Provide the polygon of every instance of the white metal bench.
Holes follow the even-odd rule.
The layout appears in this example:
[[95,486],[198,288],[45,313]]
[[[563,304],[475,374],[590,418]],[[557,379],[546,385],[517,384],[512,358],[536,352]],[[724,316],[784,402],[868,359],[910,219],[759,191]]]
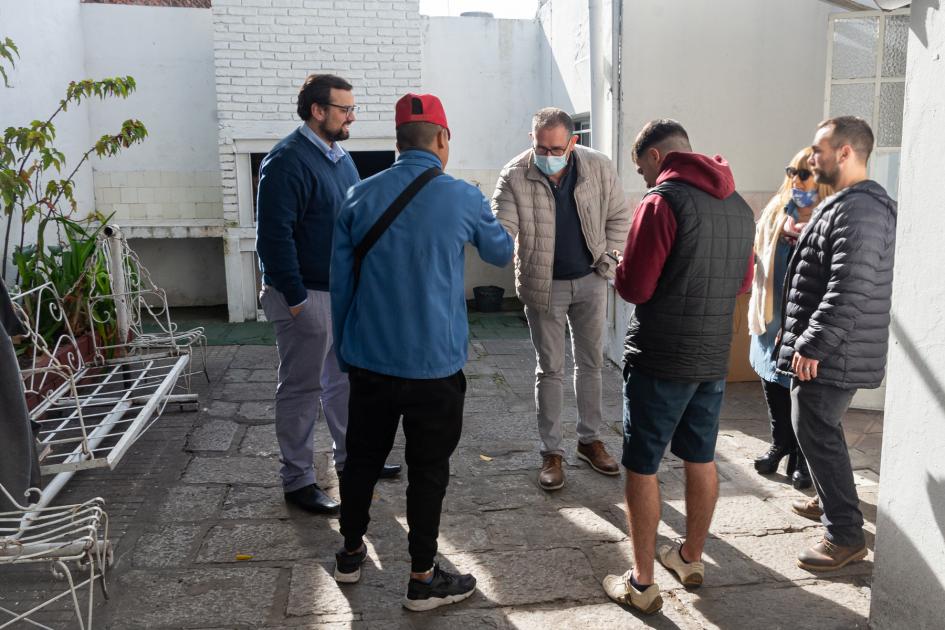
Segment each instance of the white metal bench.
[[[78,470],[96,468],[114,468],[135,441],[159,416],[168,402],[196,402],[195,394],[172,395],[178,380],[186,371],[190,355],[170,349],[142,354],[141,348],[120,344],[102,345],[94,333],[77,340],[53,284],[47,283],[12,298],[14,309],[27,329],[30,352],[27,362],[31,367],[21,370],[30,406],[30,419],[37,424],[41,453],[40,470],[45,475],[54,475],[34,507],[44,508]],[[52,348],[40,333],[56,322],[62,328]],[[107,298],[100,296],[89,301],[90,309],[97,300]]]

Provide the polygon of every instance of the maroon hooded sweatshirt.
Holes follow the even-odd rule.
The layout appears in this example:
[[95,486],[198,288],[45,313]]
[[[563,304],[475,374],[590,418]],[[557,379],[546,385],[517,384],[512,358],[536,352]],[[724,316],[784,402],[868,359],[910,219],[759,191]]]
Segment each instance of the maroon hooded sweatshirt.
[[[622,260],[616,269],[615,288],[625,301],[635,304],[646,303],[653,295],[666,260],[672,249],[676,234],[676,221],[672,210],[665,199],[656,192],[643,198],[634,213]],[[682,181],[720,199],[726,198],[735,191],[734,178],[727,161],[719,155],[712,157],[690,152],[670,152],[665,157],[656,185],[668,180]],[[744,293],[750,288],[753,277],[753,254],[749,257],[745,276],[738,294]]]

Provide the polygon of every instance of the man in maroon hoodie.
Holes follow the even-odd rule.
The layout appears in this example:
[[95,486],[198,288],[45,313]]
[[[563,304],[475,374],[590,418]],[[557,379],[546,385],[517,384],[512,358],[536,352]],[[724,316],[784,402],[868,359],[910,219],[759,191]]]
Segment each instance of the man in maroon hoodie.
[[622,464],[628,470],[625,489],[635,566],[621,576],[606,576],[603,586],[610,597],[651,614],[663,604],[653,577],[654,549],[660,514],[660,498],[656,474],[666,446],[685,463],[687,532],[683,542],[661,547],[656,556],[686,586],[697,586],[703,582],[704,566],[700,559],[719,492],[714,458],[719,414],[725,386],[736,296],[749,288],[752,276],[753,211],[736,191],[730,167],[721,156],[710,157],[692,152],[687,133],[677,121],[662,119],[649,122],[636,137],[632,157],[649,189],[635,212],[624,255],[616,270],[615,287],[624,299],[636,305],[625,340],[624,441]]

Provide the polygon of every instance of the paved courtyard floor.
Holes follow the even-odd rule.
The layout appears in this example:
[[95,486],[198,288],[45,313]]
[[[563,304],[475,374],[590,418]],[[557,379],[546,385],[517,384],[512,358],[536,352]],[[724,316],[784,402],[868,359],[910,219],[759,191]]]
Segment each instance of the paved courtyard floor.
[[[758,383],[729,384],[717,443],[721,494],[706,552],[706,583],[697,590],[687,590],[657,565],[656,577],[665,599],[662,612],[648,618],[610,602],[600,587],[602,576],[629,568],[632,548],[627,536],[621,478],[600,476],[575,457],[574,394],[566,394],[567,484],[550,495],[537,487],[538,455],[533,401],[534,355],[516,317],[494,324],[475,323],[466,373],[469,380],[463,437],[452,461],[452,476],[444,506],[439,544],[443,565],[475,574],[479,591],[465,602],[426,613],[412,613],[400,608],[408,570],[405,510],[405,479],[378,483],[368,538],[369,555],[359,584],[340,586],[332,580],[333,556],[341,541],[337,519],[309,515],[286,507],[281,496],[272,403],[277,357],[271,346],[214,346],[209,355],[210,384],[195,378],[202,405],[197,413],[166,412],[114,472],[80,473],[60,500],[64,502],[100,495],[107,499],[117,559],[109,578],[111,600],[97,604],[97,625],[112,628],[537,628],[866,628],[873,558],[819,578],[795,566],[795,553],[821,538],[821,526],[792,514],[789,501],[800,496],[780,474],[766,479],[754,473],[750,460],[766,448],[767,420]],[[883,417],[873,412],[849,412],[845,422],[872,550]],[[682,462],[667,456],[660,471],[663,517],[659,531],[660,542],[680,536],[684,527]],[[54,578],[33,569],[0,579],[0,603],[18,608],[47,590]],[[612,453],[620,454],[621,378],[616,366],[605,370],[603,439]],[[321,484],[337,498],[339,485],[330,463],[330,443],[323,423],[317,431],[317,466]],[[41,618],[58,628],[69,618],[65,603]],[[389,461],[403,462],[402,436]]]

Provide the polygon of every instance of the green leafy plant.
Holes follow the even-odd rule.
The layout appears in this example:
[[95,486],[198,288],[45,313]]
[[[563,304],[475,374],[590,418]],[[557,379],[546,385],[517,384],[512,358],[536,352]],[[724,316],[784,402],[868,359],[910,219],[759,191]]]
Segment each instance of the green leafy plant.
[[[103,135],[81,155],[71,170],[67,170],[65,155],[55,147],[57,116],[88,99],[127,98],[137,87],[131,75],[99,80],[70,81],[57,108],[45,119],[32,121],[28,126],[6,127],[0,140],[0,203],[4,219],[1,267],[3,280],[7,281],[7,261],[12,259],[16,273],[13,282],[26,291],[48,281],[54,284],[64,303],[68,320],[77,335],[88,326],[88,296],[94,287],[102,293],[110,293],[105,261],[96,256],[96,238],[109,217],[94,211],[81,218],[75,196],[75,177],[82,165],[92,157],[110,157],[146,139],[147,131],[143,123],[135,119],[124,120],[118,133]],[[13,67],[20,53],[12,40],[0,38],[0,77],[9,88],[7,69]],[[35,224],[35,243],[27,243],[27,228]],[[59,331],[42,331],[48,340]],[[18,224],[18,235],[12,229]]]

